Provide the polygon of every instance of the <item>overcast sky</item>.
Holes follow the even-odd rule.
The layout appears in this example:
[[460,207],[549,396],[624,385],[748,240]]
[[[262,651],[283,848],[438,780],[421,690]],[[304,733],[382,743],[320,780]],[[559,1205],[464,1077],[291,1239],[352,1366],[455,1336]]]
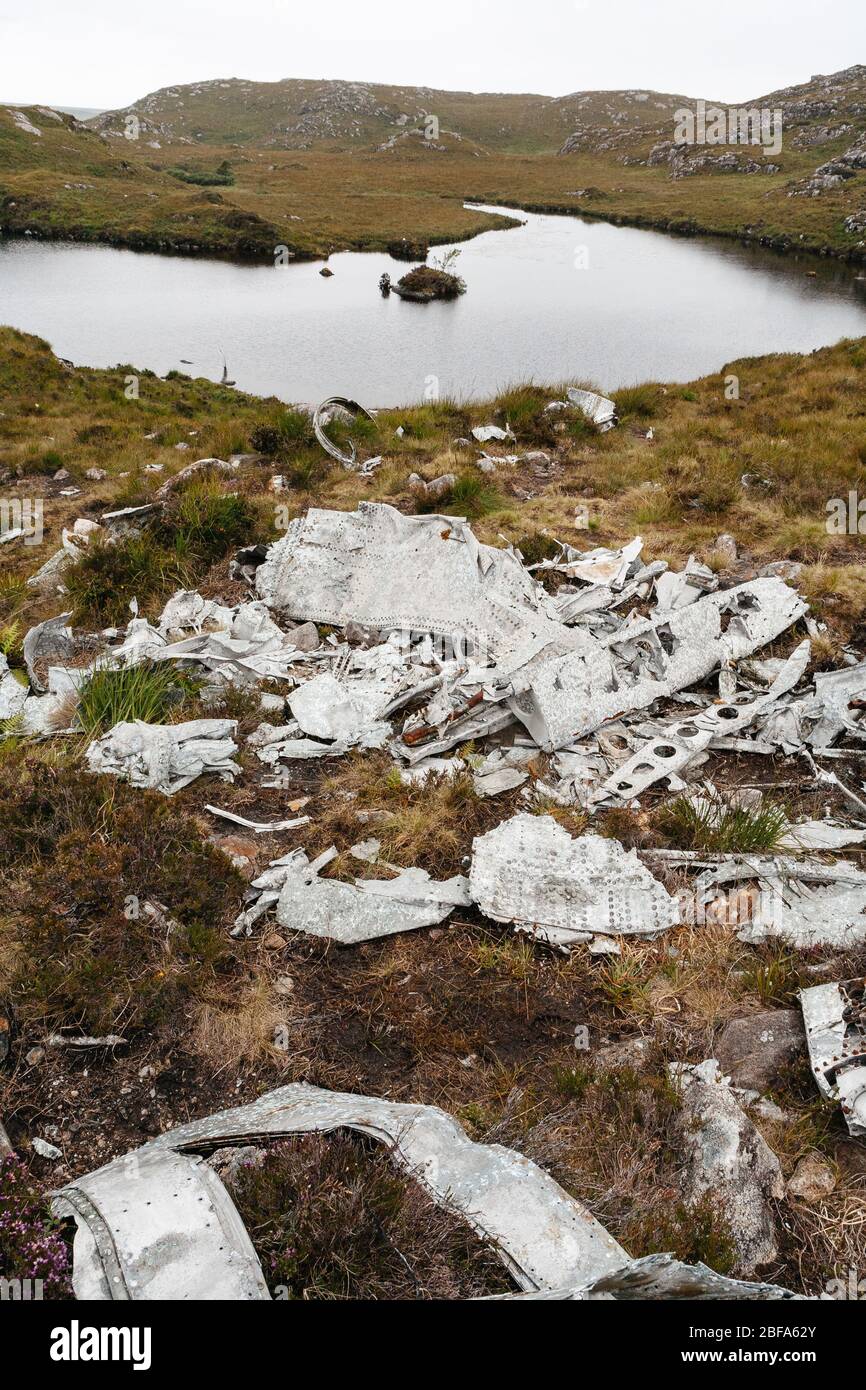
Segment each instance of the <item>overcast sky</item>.
[[485,0],[326,0],[55,0],[0,0],[0,100],[109,108],[123,106],[160,87],[211,78],[239,77],[270,82],[285,77],[338,78],[476,91],[527,91],[559,95],[583,89],[641,87],[737,102],[866,60],[866,3],[862,0],[705,0]]

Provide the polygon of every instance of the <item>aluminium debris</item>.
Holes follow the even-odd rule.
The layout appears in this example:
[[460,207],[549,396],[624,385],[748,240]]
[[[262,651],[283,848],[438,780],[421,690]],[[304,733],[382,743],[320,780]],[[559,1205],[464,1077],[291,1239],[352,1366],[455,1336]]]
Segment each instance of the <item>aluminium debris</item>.
[[[313,510],[292,523],[255,572],[256,589],[268,606],[290,617],[342,626],[354,622],[384,631],[431,635],[448,644],[447,656],[460,649],[478,661],[473,692],[465,678],[460,689],[469,697],[446,714],[418,720],[418,728],[429,727],[427,753],[439,753],[461,741],[504,727],[507,720],[495,706],[505,704],[546,752],[563,747],[607,721],[691,686],[720,666],[749,655],[781,633],[807,611],[804,601],[780,579],[760,579],[703,597],[686,608],[630,619],[600,638],[563,622],[556,603],[522,564],[516,551],[479,544],[464,519],[444,516],[406,517],[385,504],[362,503],[355,514]],[[600,574],[618,578],[637,558],[622,551],[600,555]],[[468,728],[448,729],[452,720],[466,716]],[[413,725],[413,746],[419,742]]]
[[157,725],[138,720],[118,723],[107,733],[89,744],[84,759],[92,772],[117,776],[136,787],[156,789],[171,796],[204,773],[216,773],[224,780],[231,781],[242,769],[231,759],[238,749],[233,737],[237,729],[237,721],[226,719],[199,719],[173,725]]
[[25,704],[29,697],[28,685],[24,684],[10,671],[7,658],[4,653],[0,650],[0,721],[12,720],[21,714]]
[[40,670],[47,662],[71,659],[74,653],[74,644],[71,630],[67,624],[72,615],[71,610],[47,620],[28,630],[23,643],[23,657],[33,692],[46,693],[48,686]]
[[802,1296],[776,1284],[740,1280],[718,1273],[700,1262],[690,1266],[666,1253],[646,1256],[631,1261],[619,1269],[588,1282],[540,1292],[497,1295],[485,1301],[621,1301],[658,1300],[766,1301],[801,1300]]
[[765,695],[752,699],[747,695],[710,706],[699,714],[668,723],[662,735],[644,744],[603,783],[598,794],[599,798],[618,798],[628,800],[640,794],[659,779],[680,772],[721,735],[736,734],[751,724],[762,713],[796,685],[806,669],[810,654],[810,642],[806,638],[793,652]]
[[[332,457],[338,461],[348,470],[357,468],[355,444],[350,440],[345,451],[333,443],[325,432],[326,427],[336,415],[352,418],[363,416],[369,420],[373,420],[373,415],[364,407],[352,399],[340,396],[331,396],[318,405],[313,415],[313,427],[316,438],[323,449]],[[367,466],[374,462],[370,459]],[[375,463],[382,461],[376,458]]]
[[385,1146],[397,1167],[417,1182],[436,1203],[464,1220],[496,1253],[524,1296],[558,1299],[709,1298],[781,1299],[796,1296],[774,1285],[743,1283],[659,1254],[634,1261],[586,1208],[531,1159],[502,1145],[474,1143],[452,1116],[435,1107],[329,1091],[298,1082],[263,1095],[251,1103],[176,1128],[58,1190],[52,1203],[55,1216],[74,1219],[73,1286],[78,1300],[269,1300],[271,1295],[249,1235],[227,1189],[206,1156],[231,1147],[259,1145],[296,1135],[354,1130]]
[[310,816],[305,816],[269,822],[252,821],[231,811],[208,804],[203,808],[216,817],[227,820],[260,834],[277,832],[300,827],[310,823]]
[[466,877],[459,875],[440,883],[418,868],[403,869],[391,880],[357,879],[354,884],[320,877],[318,871],[337,856],[333,847],[311,863],[302,849],[274,861],[250,886],[260,894],[254,904],[239,915],[231,932],[237,936],[249,934],[255,922],[274,904],[277,923],[285,929],[295,930],[348,945],[437,924],[446,918],[456,906],[469,906]]
[[597,426],[600,432],[604,432],[614,427],[618,422],[616,406],[614,401],[594,392],[572,387],[567,390],[568,401],[582,412],[584,416]]
[[819,1090],[825,1097],[839,1102],[850,1133],[857,1137],[866,1137],[866,979],[861,977],[836,983],[826,983],[802,990],[800,996],[811,1067]]
[[740,940],[754,943],[777,937],[799,950],[822,945],[846,949],[866,941],[866,874],[856,866],[841,860],[831,864],[809,857],[746,855],[716,856],[716,862],[702,864],[699,857],[687,861],[676,851],[663,855],[667,864],[688,863],[692,869],[704,868],[692,885],[696,910],[715,899],[722,885],[756,881],[758,893],[740,897],[739,902],[748,905],[749,917],[738,933]]
[[778,842],[778,848],[788,850],[833,851],[862,844],[866,839],[866,831],[847,826],[840,826],[828,821],[808,820],[790,825]]
[[474,840],[468,887],[473,900],[485,915],[500,922],[510,922],[540,939],[563,949],[592,939],[593,935],[656,934],[680,922],[680,905],[640,862],[634,850],[628,851],[617,841],[588,833],[574,839],[553,817],[519,813]]

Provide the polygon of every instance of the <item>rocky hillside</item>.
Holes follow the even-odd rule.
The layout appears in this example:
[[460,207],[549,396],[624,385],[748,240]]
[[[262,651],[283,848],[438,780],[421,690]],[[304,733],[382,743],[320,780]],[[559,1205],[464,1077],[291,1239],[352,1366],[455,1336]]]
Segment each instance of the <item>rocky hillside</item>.
[[[607,153],[629,163],[646,156],[657,143],[670,138],[675,110],[696,107],[697,97],[636,89],[578,92],[556,98],[535,94],[475,93],[341,81],[289,79],[273,83],[220,79],[154,91],[123,110],[102,113],[88,122],[93,129],[116,139],[124,135],[130,115],[139,119],[141,138],[152,147],[180,144],[257,146],[276,149],[378,150],[418,143],[426,130],[431,148],[458,149],[462,146],[494,153]],[[861,128],[866,114],[866,67],[857,65],[830,76],[812,76],[807,82],[744,100],[742,106],[780,109],[794,149],[803,150],[830,144]],[[440,123],[430,139],[428,121],[433,116]],[[725,105],[707,98],[707,105]]]
[[94,129],[114,137],[122,137],[130,114],[139,118],[142,138],[149,143],[234,144],[290,149],[364,149],[391,146],[412,132],[423,132],[431,115],[439,121],[440,133],[494,152],[555,153],[576,130],[588,128],[596,133],[595,148],[609,148],[625,135],[668,129],[676,108],[690,101],[684,96],[637,90],[575,93],[558,99],[536,94],[447,92],[430,88],[374,85],[360,82],[288,80],[272,83],[226,79],[160,89],[120,111],[106,112],[89,122]]

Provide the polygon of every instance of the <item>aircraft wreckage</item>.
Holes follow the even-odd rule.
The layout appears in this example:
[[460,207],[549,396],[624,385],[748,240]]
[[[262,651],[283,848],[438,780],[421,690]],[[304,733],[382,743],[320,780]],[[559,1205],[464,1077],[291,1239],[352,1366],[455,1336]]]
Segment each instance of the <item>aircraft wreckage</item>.
[[492,1246],[514,1280],[516,1297],[535,1294],[556,1299],[789,1299],[797,1296],[777,1285],[742,1282],[661,1254],[634,1260],[577,1199],[570,1196],[536,1163],[509,1148],[472,1142],[457,1122],[441,1109],[325,1090],[301,1083],[275,1090],[246,1105],[174,1129],[59,1190],[52,1204],[57,1217],[75,1219],[73,1284],[79,1300],[268,1300],[272,1297],[249,1235],[230,1196],[207,1156],[222,1147],[255,1144],[312,1132],[359,1131],[386,1146],[393,1161],[438,1203],[463,1219]]

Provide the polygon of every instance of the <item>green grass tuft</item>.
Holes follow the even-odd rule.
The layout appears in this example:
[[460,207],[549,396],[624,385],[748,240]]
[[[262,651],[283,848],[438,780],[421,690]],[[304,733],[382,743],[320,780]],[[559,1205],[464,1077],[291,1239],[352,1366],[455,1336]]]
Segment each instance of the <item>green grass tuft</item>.
[[659,810],[657,825],[680,848],[716,853],[774,853],[790,824],[784,807],[766,800],[755,810],[731,806],[721,799],[708,798],[705,804],[695,805],[687,798],[681,797]]
[[97,670],[84,684],[80,692],[77,712],[79,721],[87,734],[93,736],[108,730],[117,723],[138,720],[150,723],[164,722],[175,709],[197,692],[198,683],[181,674],[169,663],[143,663],[136,666],[113,670]]

